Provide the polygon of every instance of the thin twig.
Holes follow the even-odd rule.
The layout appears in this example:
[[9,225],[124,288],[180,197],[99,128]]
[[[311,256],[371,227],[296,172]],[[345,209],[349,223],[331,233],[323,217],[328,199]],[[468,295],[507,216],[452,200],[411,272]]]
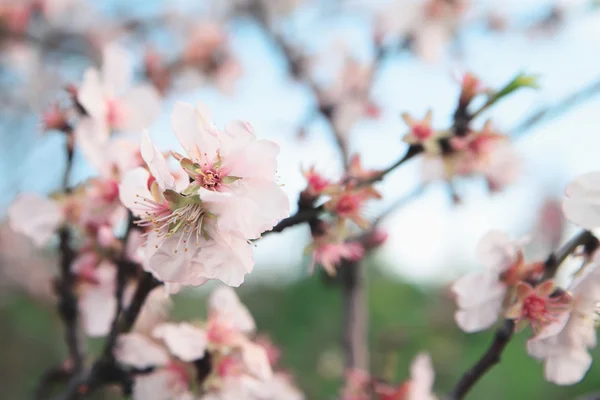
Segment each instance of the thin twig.
[[294,214],[282,220],[269,231],[264,232],[261,236],[267,235],[271,233],[279,233],[288,228],[302,223],[309,222],[323,212],[324,208],[322,205],[317,207],[308,209],[300,209]]
[[510,131],[514,137],[519,137],[529,130],[539,125],[564,114],[570,110],[575,106],[586,101],[590,100],[595,96],[600,94],[600,79],[596,79],[596,80],[584,87],[568,95],[554,104],[542,108],[526,118],[511,130]]

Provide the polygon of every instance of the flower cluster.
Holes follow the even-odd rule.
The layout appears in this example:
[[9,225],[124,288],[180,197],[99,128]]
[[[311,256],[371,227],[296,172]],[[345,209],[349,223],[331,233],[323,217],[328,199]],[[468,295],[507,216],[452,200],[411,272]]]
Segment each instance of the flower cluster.
[[281,371],[274,371],[276,359],[269,357],[268,348],[252,338],[256,327],[250,312],[240,301],[233,289],[224,285],[213,290],[208,300],[208,321],[191,323],[183,322],[164,322],[157,324],[149,331],[143,332],[135,331],[119,336],[115,350],[115,356],[119,363],[133,371],[136,376],[134,385],[133,398],[137,400],[187,399],[216,400],[220,399],[277,400],[281,399],[300,400],[305,397],[295,387],[287,374]]
[[[488,120],[481,129],[474,129],[471,123],[478,115],[504,97],[522,87],[535,87],[535,82],[532,77],[519,75],[499,90],[495,91],[487,88],[472,74],[466,73],[458,79],[461,86],[461,91],[452,128],[445,130],[437,130],[432,127],[432,111],[428,112],[422,120],[416,120],[407,113],[401,115],[409,130],[402,139],[414,150],[423,151],[423,177],[424,181],[444,180],[450,182],[457,177],[483,176],[487,183],[489,190],[493,192],[501,190],[515,180],[520,168],[519,158],[507,137],[497,132]],[[482,96],[487,99],[483,106],[473,111],[469,107],[474,98]]]
[[[453,286],[459,308],[456,314],[456,321],[463,330],[470,332],[486,329],[493,325],[500,315],[515,322],[516,331],[530,323],[533,335],[527,342],[527,351],[533,357],[544,362],[545,376],[548,381],[561,385],[569,385],[579,382],[590,368],[592,360],[589,350],[596,346],[597,311],[600,300],[600,253],[597,249],[599,241],[593,236],[583,244],[583,252],[570,256],[579,266],[570,283],[559,288],[551,277],[564,259],[556,260],[554,254],[544,263],[525,263],[521,244],[510,240],[507,236],[498,232],[491,232],[482,239],[478,249],[478,258],[486,267],[486,271],[472,273],[458,280]],[[600,205],[596,195],[600,186],[597,173],[589,173],[580,177],[568,186],[566,199],[563,204],[564,213],[568,219],[590,230],[598,226],[597,210]]]
[[437,398],[433,392],[433,386],[435,374],[431,362],[429,355],[422,353],[416,356],[411,366],[409,379],[397,385],[391,384],[372,378],[365,372],[356,370],[350,371],[347,375],[345,385],[342,390],[341,396],[341,400],[368,400],[372,399],[379,400],[436,400]]
[[276,159],[279,149],[275,143],[265,140],[258,140],[249,123],[233,123],[221,131],[212,124],[206,110],[177,102],[171,115],[172,128],[186,154],[172,153],[179,164],[172,171],[161,151],[157,150],[147,135],[142,138],[141,154],[147,167],[134,169],[125,174],[119,190],[121,201],[139,220],[138,224],[147,230],[143,265],[159,279],[175,289],[180,285],[201,285],[212,279],[218,279],[229,285],[239,286],[254,266],[249,240],[256,239],[289,214],[289,203],[287,197],[275,180]]
[[304,172],[308,187],[301,193],[300,207],[311,207],[323,200],[323,209],[329,213],[329,219],[317,218],[310,222],[313,242],[307,249],[311,251],[313,260],[310,270],[313,271],[316,264],[322,265],[326,272],[331,275],[335,275],[337,266],[344,260],[357,261],[363,258],[366,246],[373,248],[383,243],[385,237],[379,231],[370,233],[365,237],[367,244],[357,238],[350,237],[349,232],[350,225],[366,230],[370,227],[370,223],[363,217],[365,203],[370,200],[380,198],[380,194],[373,188],[371,180],[379,175],[379,171],[368,171],[363,169],[358,155],[352,157],[347,173],[337,182],[333,182],[321,175],[312,168]]

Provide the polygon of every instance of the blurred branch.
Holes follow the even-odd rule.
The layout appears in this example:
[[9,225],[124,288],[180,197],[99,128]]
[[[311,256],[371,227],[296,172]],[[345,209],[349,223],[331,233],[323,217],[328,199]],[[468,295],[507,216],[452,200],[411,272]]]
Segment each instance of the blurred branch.
[[[82,368],[83,358],[81,352],[78,335],[78,300],[74,291],[75,279],[76,278],[71,269],[72,265],[76,256],[75,252],[71,246],[71,232],[69,226],[63,226],[59,231],[60,274],[56,287],[59,299],[58,302],[58,310],[65,327],[65,340],[68,348],[71,365],[73,372],[76,373]],[[67,162],[63,179],[63,188],[66,193],[71,192],[68,183],[73,163],[73,147],[67,142]]]
[[465,373],[452,392],[449,396],[449,400],[457,400],[462,399],[483,376],[495,365],[500,362],[502,353],[513,335],[515,324],[513,320],[506,319],[500,328],[496,331],[492,343],[486,352],[474,366],[470,370]]
[[345,261],[340,265],[339,272],[342,288],[343,314],[343,322],[342,339],[344,350],[346,356],[345,363],[347,369],[356,369],[369,371],[368,328],[369,324],[368,319],[368,305],[366,277],[365,267],[361,261]]
[[599,78],[586,86],[572,93],[554,104],[542,108],[526,118],[511,130],[513,136],[517,137],[522,135],[529,130],[539,125],[565,114],[577,105],[590,100],[597,95],[600,94],[600,80]]
[[[492,343],[486,352],[472,368],[464,374],[449,396],[448,400],[458,400],[463,399],[466,395],[481,378],[495,365],[500,362],[501,356],[508,343],[513,336],[515,324],[513,320],[505,319],[501,327],[497,329]],[[582,231],[560,248],[549,256],[544,263],[545,269],[544,279],[552,279],[561,263],[580,246],[588,246],[592,245],[597,248],[598,241],[592,233],[588,231]]]

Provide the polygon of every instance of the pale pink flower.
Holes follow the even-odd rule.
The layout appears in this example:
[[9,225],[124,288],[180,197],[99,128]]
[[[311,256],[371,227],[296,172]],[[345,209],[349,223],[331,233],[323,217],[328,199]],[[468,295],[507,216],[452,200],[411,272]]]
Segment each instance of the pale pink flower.
[[279,145],[267,140],[258,140],[251,126],[247,123],[238,122],[230,124],[221,132],[213,125],[207,112],[201,108],[194,109],[191,105],[177,102],[171,115],[172,128],[180,143],[189,156],[188,160],[197,165],[182,164],[194,182],[203,201],[207,203],[213,213],[217,215],[217,225],[220,230],[238,231],[249,239],[258,238],[262,232],[270,229],[281,219],[289,215],[289,200],[281,188],[275,181],[277,162],[276,157],[279,152]]
[[364,255],[364,248],[359,242],[325,242],[321,244],[317,244],[313,251],[311,265],[309,269],[311,273],[314,271],[316,265],[318,264],[322,266],[328,274],[332,276],[336,274],[336,268],[343,260],[356,261],[360,260]]
[[[150,334],[152,330],[157,325],[166,321],[170,311],[172,309],[173,303],[163,286],[159,286],[151,291],[146,300],[136,320],[133,331]],[[128,244],[133,239],[129,238]],[[127,298],[127,304],[131,299]]]
[[194,400],[195,396],[189,391],[189,378],[179,366],[175,364],[171,364],[165,368],[160,368],[149,374],[141,374],[136,376],[133,389],[133,400]]
[[600,172],[591,172],[579,176],[568,185],[566,191],[566,197],[563,202],[563,211],[567,219],[576,224],[586,229],[594,229],[600,226]]
[[600,270],[597,266],[598,258],[598,253],[596,253],[593,264],[587,267],[590,271],[584,271],[584,274],[576,279],[571,288],[573,299],[571,313],[565,313],[567,318],[557,319],[554,323],[547,326],[536,336],[529,340],[527,344],[528,353],[539,360],[543,360],[545,365],[545,376],[548,381],[561,385],[570,385],[579,382],[585,375],[591,366],[592,360],[589,349],[596,347],[596,330],[598,318],[597,312],[600,299]]
[[227,324],[233,330],[247,334],[252,333],[256,330],[256,326],[254,320],[247,307],[240,301],[238,296],[232,288],[227,286],[219,286],[212,291],[208,300],[208,304],[210,319],[215,318]]
[[22,193],[17,196],[11,205],[8,210],[8,217],[10,226],[12,230],[27,236],[39,247],[46,245],[52,238],[55,234],[57,230],[66,220],[66,212],[63,206],[56,201],[40,195],[32,193]]
[[257,140],[248,124],[237,124],[221,132],[214,127],[203,113],[184,103],[177,103],[171,117],[173,129],[190,158],[175,154],[180,163],[177,178],[171,172],[163,156],[153,145],[146,134],[143,138],[141,153],[152,175],[142,168],[132,170],[124,178],[120,187],[120,199],[134,214],[142,219],[141,225],[151,228],[146,246],[146,267],[164,282],[188,285],[200,285],[211,279],[219,279],[230,286],[238,286],[253,268],[252,249],[247,240],[259,237],[262,232],[271,228],[282,218],[290,214],[288,198],[275,181],[276,158],[278,146],[266,140]]
[[163,340],[170,353],[185,362],[191,362],[203,358],[208,345],[207,335],[205,331],[188,323],[183,322],[181,323],[167,323],[159,325],[153,330],[152,335],[154,338]]
[[516,284],[527,274],[537,272],[537,265],[525,266],[523,257],[522,244],[512,240],[504,233],[496,231],[491,231],[480,240],[477,249],[477,257],[480,263],[484,265],[485,270],[481,272],[473,272],[466,275],[456,281],[452,288],[459,309],[455,315],[455,319],[460,328],[467,332],[474,332],[486,329],[494,324],[502,312],[505,298],[509,287]]
[[435,377],[435,373],[433,369],[430,356],[424,353],[421,353],[416,356],[411,365],[410,372],[409,390],[408,393],[407,400],[434,400],[438,398],[433,393],[433,385]]
[[114,351],[115,359],[121,364],[134,367],[140,369],[167,365],[169,362],[169,356],[166,350],[142,334],[135,332],[132,332],[119,335]]
[[[85,277],[85,281],[80,285],[79,308],[82,318],[84,330],[89,337],[99,337],[107,335],[109,331],[116,312],[117,304],[115,296],[116,286],[116,266],[108,261],[103,261],[96,265],[91,265],[97,261],[92,256],[90,261],[77,260],[73,268],[74,272]],[[89,257],[84,254],[82,257]]]
[[153,86],[145,84],[131,88],[133,77],[133,67],[131,59],[124,49],[114,43],[105,47],[103,51],[103,64],[101,73],[93,68],[86,70],[82,84],[77,93],[77,100],[84,108],[89,118],[84,118],[79,124],[75,132],[78,142],[84,151],[105,142],[108,138],[112,130],[131,132],[137,132],[147,127],[160,112],[161,103],[160,96]]

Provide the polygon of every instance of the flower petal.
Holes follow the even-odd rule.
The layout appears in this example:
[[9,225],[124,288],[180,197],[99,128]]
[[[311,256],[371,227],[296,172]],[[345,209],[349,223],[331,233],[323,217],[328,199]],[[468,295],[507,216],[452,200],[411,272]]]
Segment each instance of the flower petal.
[[64,220],[62,208],[54,201],[48,198],[32,193],[24,193],[18,195],[7,211],[11,230],[25,235],[32,239],[36,246],[42,246],[48,243]]
[[154,329],[152,334],[155,338],[163,340],[171,353],[180,359],[185,362],[191,362],[200,359],[204,357],[208,342],[207,336],[205,331],[187,323],[166,323],[158,326]]
[[119,335],[114,351],[115,358],[119,363],[141,369],[166,365],[169,361],[169,357],[167,353],[164,349],[153,342],[148,338],[136,332],[132,332]]

